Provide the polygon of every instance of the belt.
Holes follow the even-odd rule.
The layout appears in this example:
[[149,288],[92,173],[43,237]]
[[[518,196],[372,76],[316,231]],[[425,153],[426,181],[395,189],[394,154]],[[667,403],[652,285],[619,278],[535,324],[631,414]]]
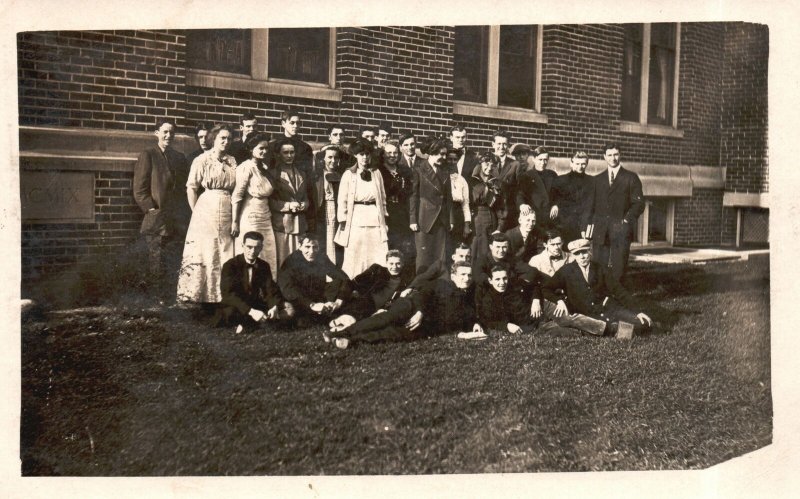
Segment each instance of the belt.
[[374,205],[376,204],[375,201],[354,201],[354,204],[367,205]]

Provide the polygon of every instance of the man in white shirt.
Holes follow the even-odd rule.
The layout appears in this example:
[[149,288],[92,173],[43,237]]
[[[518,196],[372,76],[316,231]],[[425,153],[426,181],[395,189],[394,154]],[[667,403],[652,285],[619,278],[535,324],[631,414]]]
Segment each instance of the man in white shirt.
[[546,239],[543,251],[530,259],[528,264],[548,276],[552,277],[558,269],[559,269],[565,264],[574,260],[571,254],[563,250],[563,240],[559,231],[554,229],[546,231]]

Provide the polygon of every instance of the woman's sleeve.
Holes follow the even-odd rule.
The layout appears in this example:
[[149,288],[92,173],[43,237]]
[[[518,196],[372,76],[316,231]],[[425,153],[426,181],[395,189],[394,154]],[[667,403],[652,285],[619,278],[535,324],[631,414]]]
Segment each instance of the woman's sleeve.
[[460,178],[460,187],[462,200],[461,205],[464,218],[464,221],[471,222],[471,217],[469,187],[465,180],[462,178]]
[[252,169],[244,165],[237,167],[235,174],[235,183],[231,199],[232,203],[239,203],[244,199],[252,172]]
[[343,174],[340,182],[337,201],[337,222],[347,222],[347,200],[349,193],[351,173],[348,169]]
[[202,174],[201,172],[203,160],[203,155],[196,157],[191,166],[186,185],[186,187],[196,190],[201,187],[202,178]]

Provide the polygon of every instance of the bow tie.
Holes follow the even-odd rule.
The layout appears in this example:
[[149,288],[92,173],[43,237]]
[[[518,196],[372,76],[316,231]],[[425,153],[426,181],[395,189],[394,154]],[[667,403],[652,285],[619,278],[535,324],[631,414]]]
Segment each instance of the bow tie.
[[247,267],[250,268],[255,268],[256,264],[255,262],[253,263],[251,263],[245,262]]
[[561,259],[561,257],[554,256],[550,256],[550,260],[553,261],[557,261]]

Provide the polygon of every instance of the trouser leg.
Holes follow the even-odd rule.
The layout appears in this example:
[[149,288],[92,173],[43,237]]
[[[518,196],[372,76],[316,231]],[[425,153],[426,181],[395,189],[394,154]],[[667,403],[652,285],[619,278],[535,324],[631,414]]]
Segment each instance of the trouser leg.
[[368,317],[357,322],[337,335],[348,338],[352,341],[370,343],[384,341],[399,341],[419,337],[419,333],[406,329],[404,325],[416,311],[412,301],[401,297],[393,303],[387,311]]
[[543,316],[553,321],[558,325],[562,327],[566,327],[579,330],[593,335],[602,336],[606,328],[606,321],[575,313],[567,316],[557,317],[555,315],[556,305],[548,300],[544,300],[543,307]]
[[610,303],[604,311],[604,316],[606,316],[612,321],[623,321],[633,325],[635,334],[641,333],[650,329],[650,328],[641,322],[637,316],[637,313],[623,307],[614,303]]

